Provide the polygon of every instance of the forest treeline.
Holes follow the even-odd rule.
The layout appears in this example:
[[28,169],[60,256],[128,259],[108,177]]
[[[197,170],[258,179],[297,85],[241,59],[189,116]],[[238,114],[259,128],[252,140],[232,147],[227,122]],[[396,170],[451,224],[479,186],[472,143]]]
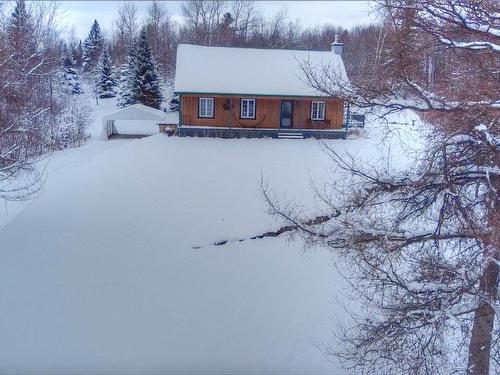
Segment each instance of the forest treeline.
[[[117,67],[126,65],[130,47],[139,36],[142,29],[146,31],[151,50],[161,78],[169,83],[173,78],[175,71],[175,60],[177,44],[186,43],[211,46],[329,50],[336,34],[344,44],[344,57],[349,74],[357,76],[362,71],[373,65],[375,59],[380,58],[385,35],[382,27],[378,25],[361,25],[346,29],[338,25],[326,24],[313,27],[304,27],[298,19],[293,20],[289,17],[285,8],[272,15],[265,15],[261,5],[254,1],[216,1],[198,0],[181,3],[183,23],[176,22],[169,11],[169,4],[155,1],[150,2],[146,8],[145,14],[141,17],[137,5],[133,2],[125,2],[119,8],[113,23],[107,30],[102,42],[109,50],[113,65]],[[82,67],[89,48],[93,48],[92,43],[94,36],[92,31],[85,40],[79,40],[72,34],[65,42],[75,58],[78,67]],[[98,56],[92,56],[95,64]]]

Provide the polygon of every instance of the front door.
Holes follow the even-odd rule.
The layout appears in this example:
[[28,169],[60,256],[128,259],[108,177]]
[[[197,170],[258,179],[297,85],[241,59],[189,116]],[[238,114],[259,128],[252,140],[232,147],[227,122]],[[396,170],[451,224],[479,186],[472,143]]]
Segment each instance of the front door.
[[281,103],[280,128],[291,128],[293,124],[293,101],[287,100],[282,100]]

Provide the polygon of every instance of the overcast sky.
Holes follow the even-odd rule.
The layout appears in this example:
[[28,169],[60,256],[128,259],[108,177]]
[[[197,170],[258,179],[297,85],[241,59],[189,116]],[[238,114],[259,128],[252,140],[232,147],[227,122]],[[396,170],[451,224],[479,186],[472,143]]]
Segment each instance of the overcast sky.
[[[374,20],[375,16],[368,1],[259,1],[259,6],[265,15],[272,15],[283,8],[287,9],[290,20],[299,19],[304,26],[311,26],[331,23],[348,28],[356,24],[367,23]],[[101,26],[106,31],[111,30],[113,20],[119,7],[124,1],[59,1],[61,13],[60,23],[68,33],[74,25],[76,36],[84,40],[94,19],[97,19]],[[171,15],[178,21],[182,21],[180,6],[181,1],[166,1],[166,5]],[[149,2],[144,1],[136,1],[141,18]]]

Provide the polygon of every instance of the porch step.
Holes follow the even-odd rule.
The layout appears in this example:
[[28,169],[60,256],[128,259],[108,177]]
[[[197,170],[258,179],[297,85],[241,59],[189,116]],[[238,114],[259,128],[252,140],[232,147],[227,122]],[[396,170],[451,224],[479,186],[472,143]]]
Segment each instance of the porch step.
[[278,139],[304,139],[303,133],[299,132],[278,132]]

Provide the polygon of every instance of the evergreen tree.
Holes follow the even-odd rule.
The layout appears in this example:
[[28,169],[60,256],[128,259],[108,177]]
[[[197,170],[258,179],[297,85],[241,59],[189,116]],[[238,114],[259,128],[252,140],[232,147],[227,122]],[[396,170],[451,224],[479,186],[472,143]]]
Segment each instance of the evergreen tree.
[[75,60],[75,68],[80,69],[78,70],[82,69],[83,59],[83,49],[82,42],[80,39],[79,42],[77,46],[76,45],[72,52]]
[[35,41],[32,36],[34,32],[34,23],[32,18],[26,7],[26,4],[24,0],[17,0],[15,6],[10,18],[7,23],[6,32],[7,30],[7,36],[6,40],[11,60],[17,64],[21,64],[20,61],[29,60],[35,60],[38,56],[33,57],[36,53],[37,46]]
[[135,75],[137,64],[137,45],[136,41],[131,41],[130,45],[129,45],[126,59],[126,63],[119,68],[120,72],[119,94],[118,107],[124,107],[138,102],[134,94],[134,87],[138,85],[137,78],[136,73]]
[[129,54],[127,58],[127,65],[121,91],[119,104],[121,107],[136,103],[141,103],[148,106],[159,109],[162,99],[160,83],[157,72],[156,64],[153,58],[147,36],[146,30],[144,27],[138,40],[129,50]]
[[26,47],[24,43],[31,40],[31,43],[27,43],[29,47],[34,48],[35,45],[30,35],[33,31],[33,23],[31,17],[26,8],[26,4],[24,0],[18,0],[11,15],[11,17],[8,21],[7,26],[7,39],[9,44],[13,50],[17,50],[17,54],[22,52],[22,47]]
[[146,28],[143,28],[140,35],[138,44],[137,57],[136,78],[138,85],[134,86],[134,94],[136,99],[142,104],[159,109],[162,101],[162,96],[161,92],[160,81],[158,77],[156,63],[153,58],[149,42],[148,40]]
[[235,28],[231,26],[235,21],[230,12],[224,13],[224,15],[216,30],[216,37],[219,42],[217,43],[224,46],[230,46],[234,36]]
[[[6,21],[5,34],[5,45],[0,47],[0,54],[3,53],[10,58],[2,62],[4,70],[8,75],[3,82],[10,82],[3,88],[2,93],[9,106],[15,106],[9,110],[14,111],[21,107],[21,102],[28,106],[33,104],[38,101],[44,102],[51,97],[47,95],[46,88],[39,78],[42,74],[48,75],[49,63],[52,63],[50,56],[44,56],[45,51],[42,46],[42,50],[37,51],[37,39],[33,36],[35,33],[34,19],[24,0],[17,0],[10,18]],[[25,74],[30,71],[35,74]],[[48,102],[43,104],[51,105]]]
[[103,37],[98,23],[95,19],[88,36],[85,40],[83,46],[83,52],[82,63],[84,72],[93,72],[97,66],[99,59],[101,55],[104,43]]
[[67,49],[65,55],[63,62],[61,78],[64,92],[65,91],[72,94],[79,94],[83,93],[81,84],[79,74],[76,68],[76,63],[71,50]]
[[179,95],[178,94],[174,94],[174,95],[170,101],[169,104],[169,109],[172,111],[179,111],[180,105],[179,99]]
[[116,82],[114,76],[109,53],[107,49],[105,49],[99,61],[99,65],[98,70],[99,76],[97,84],[97,88],[98,94],[100,98],[108,98],[115,97],[116,93],[115,92]]

